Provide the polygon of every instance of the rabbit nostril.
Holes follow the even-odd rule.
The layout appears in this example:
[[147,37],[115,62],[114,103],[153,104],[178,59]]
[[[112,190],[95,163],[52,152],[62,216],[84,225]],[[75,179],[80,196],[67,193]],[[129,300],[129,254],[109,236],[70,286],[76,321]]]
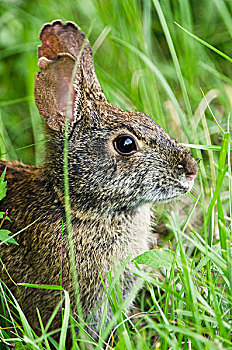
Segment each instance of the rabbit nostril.
[[180,163],[177,167],[180,169],[183,169],[185,167],[181,164]]

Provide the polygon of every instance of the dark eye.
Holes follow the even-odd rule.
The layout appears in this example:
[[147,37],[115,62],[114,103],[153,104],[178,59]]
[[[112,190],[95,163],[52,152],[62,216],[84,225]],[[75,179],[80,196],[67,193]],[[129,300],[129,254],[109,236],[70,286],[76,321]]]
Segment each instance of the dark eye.
[[114,146],[117,152],[122,155],[130,155],[138,151],[138,146],[136,140],[130,135],[119,135],[114,141]]

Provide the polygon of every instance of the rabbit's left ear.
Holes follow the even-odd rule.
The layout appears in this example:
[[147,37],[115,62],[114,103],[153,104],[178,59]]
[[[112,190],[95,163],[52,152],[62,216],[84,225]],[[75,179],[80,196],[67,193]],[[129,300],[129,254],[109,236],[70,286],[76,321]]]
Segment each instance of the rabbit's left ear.
[[59,130],[63,127],[66,115],[69,119],[70,123],[77,121],[79,117],[84,95],[95,100],[106,100],[95,72],[92,52],[88,41],[85,36],[74,23],[70,22],[64,24],[60,21],[55,21],[50,24],[44,25],[40,35],[42,45],[38,47],[38,64],[41,70],[35,77],[35,101],[41,115],[48,123],[49,127],[55,130]]

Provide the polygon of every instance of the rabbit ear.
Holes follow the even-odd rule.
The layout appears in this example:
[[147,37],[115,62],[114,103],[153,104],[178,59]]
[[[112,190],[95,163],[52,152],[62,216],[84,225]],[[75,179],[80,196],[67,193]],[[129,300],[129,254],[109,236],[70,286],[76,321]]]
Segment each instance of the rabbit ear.
[[[85,90],[85,94],[96,100],[106,100],[98,80],[94,69],[93,56],[89,43],[85,36],[74,23],[70,22],[64,24],[60,21],[55,21],[50,24],[46,24],[41,31],[40,38],[43,44],[38,47],[38,64],[41,70],[36,76],[35,81],[35,101],[41,115],[48,123],[51,128],[59,131],[64,123],[67,110],[69,110],[68,115],[70,122],[76,121],[77,117],[77,111]],[[70,106],[67,105],[70,101]]]

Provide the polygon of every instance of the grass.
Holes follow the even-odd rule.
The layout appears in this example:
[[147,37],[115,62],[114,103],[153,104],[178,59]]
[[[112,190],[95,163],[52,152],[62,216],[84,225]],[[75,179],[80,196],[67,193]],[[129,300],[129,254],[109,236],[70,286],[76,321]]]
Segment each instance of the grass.
[[[181,202],[156,206],[156,220],[158,224],[156,230],[160,231],[164,222],[168,230],[169,243],[162,234],[160,240],[166,249],[152,251],[147,255],[136,260],[137,274],[146,286],[139,295],[136,302],[138,309],[132,319],[125,312],[125,306],[134,298],[135,290],[123,303],[118,282],[120,271],[113,279],[109,273],[109,289],[106,293],[106,301],[103,316],[107,311],[108,302],[115,316],[105,330],[103,317],[100,338],[98,343],[87,334],[76,314],[70,315],[68,292],[62,291],[63,298],[47,325],[43,325],[38,311],[42,334],[35,334],[28,323],[19,304],[8,291],[10,298],[5,295],[2,283],[0,296],[4,311],[1,323],[0,334],[7,350],[11,343],[17,344],[14,349],[49,349],[53,333],[48,329],[62,302],[63,312],[63,323],[59,345],[52,341],[56,349],[63,349],[69,320],[82,330],[83,338],[75,348],[87,348],[90,344],[99,349],[104,345],[109,349],[231,349],[232,287],[231,225],[232,220],[231,127],[232,86],[230,57],[231,37],[231,4],[223,1],[180,1],[158,0],[98,1],[94,0],[66,1],[42,0],[38,3],[18,0],[0,2],[0,113],[1,149],[5,159],[17,159],[30,164],[41,164],[45,144],[42,129],[42,123],[33,101],[34,74],[38,70],[36,64],[36,51],[39,30],[45,22],[58,18],[77,22],[86,34],[92,28],[89,36],[95,55],[96,70],[104,91],[110,102],[126,109],[136,109],[148,114],[178,140],[189,145],[194,156],[201,159],[197,181],[191,196]],[[140,268],[141,258],[144,264],[155,269],[151,273]]]

